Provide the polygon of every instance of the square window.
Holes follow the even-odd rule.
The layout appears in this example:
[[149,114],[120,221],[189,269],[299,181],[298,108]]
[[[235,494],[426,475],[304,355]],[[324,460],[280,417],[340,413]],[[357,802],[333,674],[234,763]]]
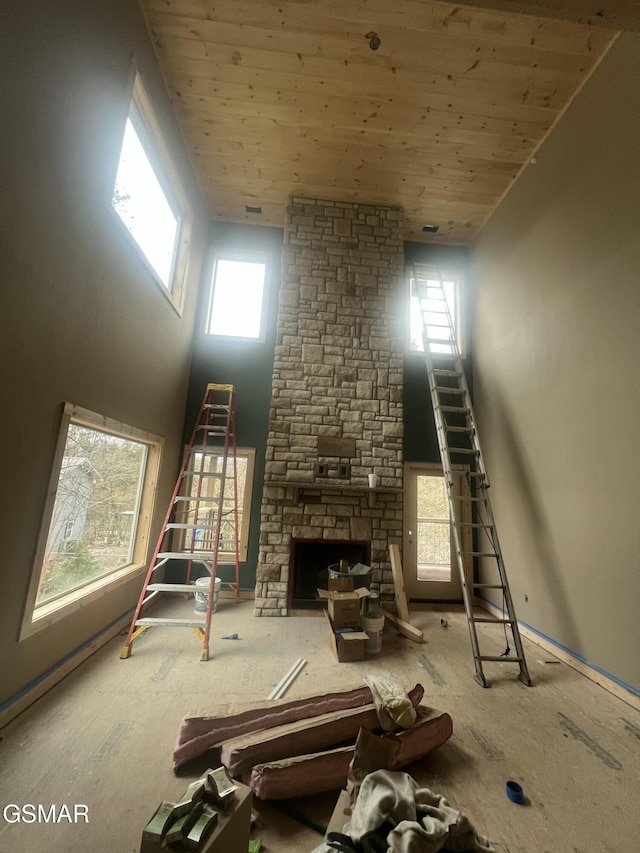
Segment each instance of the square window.
[[207,319],[206,332],[212,335],[253,340],[264,340],[263,308],[266,271],[266,262],[226,259],[219,258],[214,265],[210,305]]
[[150,524],[160,457],[161,439],[67,404],[64,411],[55,465],[32,578],[23,633],[29,633],[72,609],[76,609],[86,598],[146,564]]
[[183,285],[190,228],[187,204],[150,103],[139,77],[136,77],[119,160],[111,204],[156,279],[179,311],[182,307]]

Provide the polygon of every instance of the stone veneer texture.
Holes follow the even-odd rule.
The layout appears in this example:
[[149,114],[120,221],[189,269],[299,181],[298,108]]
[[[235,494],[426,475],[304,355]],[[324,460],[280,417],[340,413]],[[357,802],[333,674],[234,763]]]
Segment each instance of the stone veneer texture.
[[[372,584],[386,603],[393,600],[393,587],[388,544],[402,541],[402,440],[403,430],[401,329],[399,322],[403,276],[403,211],[395,208],[292,197],[287,211],[264,488],[263,492],[255,606],[255,615],[286,615],[291,538],[371,541]],[[318,456],[318,439],[322,436],[355,440],[355,457],[341,460],[351,465],[349,480],[316,477],[317,462],[335,463],[340,460]],[[378,490],[370,496],[366,479],[369,472],[378,473]]]

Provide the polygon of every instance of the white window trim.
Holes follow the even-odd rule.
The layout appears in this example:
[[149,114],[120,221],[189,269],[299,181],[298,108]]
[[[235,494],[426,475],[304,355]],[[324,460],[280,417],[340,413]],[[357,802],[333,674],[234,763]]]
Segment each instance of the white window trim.
[[[123,128],[123,138],[127,120],[131,113],[131,106],[134,104],[143,122],[143,133],[151,147],[151,151],[145,150],[150,161],[157,169],[156,175],[169,201],[173,203],[179,212],[179,219],[170,280],[168,286],[163,282],[122,220],[109,198],[109,208],[120,229],[164,295],[178,314],[182,317],[187,282],[193,222],[193,213],[180,179],[171,153],[163,134],[150,97],[139,73],[135,71],[131,94]],[[112,193],[115,186],[116,174],[120,157],[120,146],[111,188]]]
[[[146,569],[150,540],[150,534],[157,489],[157,485],[164,440],[160,437],[69,403],[65,402],[40,531],[19,637],[19,641],[27,638],[84,607],[127,582],[137,573],[141,573]],[[36,602],[43,562],[53,511],[69,426],[72,423],[99,430],[143,443],[147,448],[147,457],[141,495],[131,563],[36,608]]]
[[[206,338],[218,341],[232,341],[256,344],[264,344],[266,340],[267,310],[269,283],[272,261],[271,255],[267,253],[231,251],[227,252],[217,251],[212,257],[209,274],[207,306],[204,318],[203,333]],[[245,337],[233,335],[223,335],[209,331],[214,295],[216,270],[218,261],[243,262],[261,264],[265,264],[265,274],[261,308],[260,327],[260,333],[258,337]]]
[[[467,308],[465,278],[462,272],[450,270],[446,268],[438,268],[442,281],[453,281],[455,285],[455,296],[457,321],[456,337],[459,354],[462,359],[466,359],[468,348],[466,314]],[[410,345],[410,298],[407,298],[405,316],[406,329],[405,340],[405,350],[408,355],[424,359],[424,352],[419,350],[411,350]],[[405,278],[406,292],[410,294],[410,284],[412,277],[413,267],[408,267]],[[419,268],[421,264],[413,265]]]

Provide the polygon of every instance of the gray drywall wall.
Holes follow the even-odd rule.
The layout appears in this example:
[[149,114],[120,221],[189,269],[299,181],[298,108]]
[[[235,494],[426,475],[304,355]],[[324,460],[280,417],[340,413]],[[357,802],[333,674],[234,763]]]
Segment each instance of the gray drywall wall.
[[[52,5],[28,1],[4,7],[0,41],[2,128],[0,139],[2,182],[0,241],[2,296],[0,312],[1,381],[0,462],[3,507],[0,517],[5,556],[0,562],[0,706],[135,605],[143,581],[140,576],[41,632],[19,642],[18,637],[48,485],[63,401],[67,401],[163,437],[166,441],[153,529],[156,536],[175,480],[180,449],[200,264],[208,226],[138,6],[126,0],[61,0]],[[178,315],[128,241],[109,206],[130,97],[131,68],[134,57],[148,87],[196,217],[184,316]]]
[[638,425],[640,421],[640,36],[624,35],[619,38],[528,167],[485,228],[472,253],[475,284],[474,338],[475,402],[480,436],[492,485],[491,493],[518,616],[526,623],[636,689],[640,688],[640,506]]

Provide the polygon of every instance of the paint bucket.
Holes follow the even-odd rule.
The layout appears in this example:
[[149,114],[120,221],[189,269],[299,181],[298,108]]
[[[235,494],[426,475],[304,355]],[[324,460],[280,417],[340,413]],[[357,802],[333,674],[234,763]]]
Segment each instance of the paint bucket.
[[371,654],[376,654],[380,652],[382,647],[382,639],[385,619],[383,613],[379,616],[361,616],[361,629],[368,634],[368,638],[365,644],[365,652]]
[[[210,575],[196,579],[195,584],[196,589],[195,594],[195,612],[206,612],[211,580]],[[215,580],[212,607],[212,613],[217,610],[218,597],[221,584],[221,579],[216,577]]]

